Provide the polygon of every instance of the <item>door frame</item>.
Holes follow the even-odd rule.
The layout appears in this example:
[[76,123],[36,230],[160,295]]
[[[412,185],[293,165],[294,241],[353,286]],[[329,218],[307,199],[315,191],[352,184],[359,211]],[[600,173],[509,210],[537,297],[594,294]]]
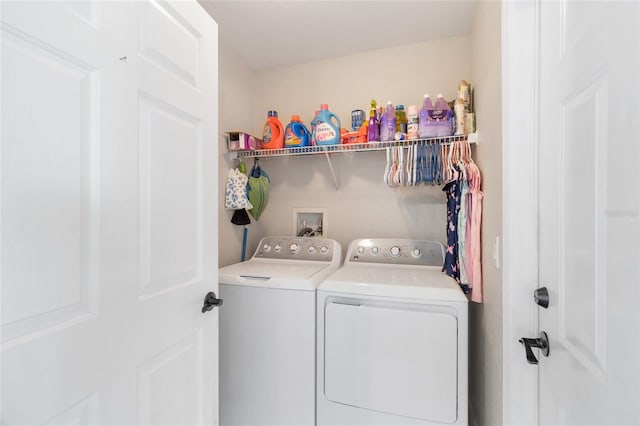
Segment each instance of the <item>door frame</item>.
[[524,350],[518,342],[519,337],[535,337],[538,332],[538,309],[533,300],[533,292],[538,286],[538,111],[539,85],[539,2],[534,0],[526,1],[502,1],[502,76],[503,192],[503,386],[503,425],[538,425],[538,367],[526,363]]

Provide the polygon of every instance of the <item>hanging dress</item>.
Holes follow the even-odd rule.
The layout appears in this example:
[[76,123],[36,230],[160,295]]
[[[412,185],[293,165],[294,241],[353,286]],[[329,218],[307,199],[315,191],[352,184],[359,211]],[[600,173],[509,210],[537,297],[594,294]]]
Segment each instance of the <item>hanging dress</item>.
[[445,254],[445,259],[442,271],[453,278],[460,286],[466,295],[469,291],[469,286],[460,282],[460,268],[458,252],[458,237],[457,232],[461,193],[460,182],[457,178],[446,184],[443,189],[447,197],[447,248]]

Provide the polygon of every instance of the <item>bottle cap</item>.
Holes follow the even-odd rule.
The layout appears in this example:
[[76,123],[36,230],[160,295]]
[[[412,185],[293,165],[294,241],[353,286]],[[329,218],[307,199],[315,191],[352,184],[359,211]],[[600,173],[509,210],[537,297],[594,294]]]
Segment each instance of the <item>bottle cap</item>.
[[387,105],[392,105],[392,102],[391,101],[387,101]]
[[291,121],[294,122],[300,122],[301,120],[299,115],[294,115],[291,117]]
[[414,114],[417,115],[418,113],[418,109],[416,105],[411,105],[409,106],[408,107],[408,114],[410,115]]
[[439,98],[443,98],[443,95],[442,94],[438,94],[437,97],[437,98],[441,99]]
[[424,98],[429,98],[430,97],[428,93],[425,93],[424,96]]
[[398,110],[404,110],[404,105],[400,104],[398,105],[396,105],[395,109]]
[[273,110],[269,111],[268,112],[268,117],[278,117],[278,115],[277,111]]
[[321,104],[321,110],[328,110],[328,104]]

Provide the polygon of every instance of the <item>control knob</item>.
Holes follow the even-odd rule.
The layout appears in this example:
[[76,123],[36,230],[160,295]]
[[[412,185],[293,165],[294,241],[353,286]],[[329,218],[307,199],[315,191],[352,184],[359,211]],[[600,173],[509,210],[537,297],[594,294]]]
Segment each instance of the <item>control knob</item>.
[[300,247],[299,246],[297,243],[292,243],[289,248],[290,253],[292,253],[293,254],[298,252]]
[[274,246],[274,251],[279,253],[281,251],[282,247],[278,244]]
[[263,247],[263,251],[265,252],[269,252],[271,250],[271,246],[268,244],[264,244]]
[[412,251],[412,256],[415,258],[417,258],[421,256],[421,250],[417,248],[414,248]]
[[380,252],[379,251],[378,247],[372,247],[373,248],[371,250],[372,254],[376,255]]
[[322,254],[326,254],[328,252],[328,248],[326,246],[322,246],[320,250],[320,251]]
[[314,254],[316,252],[316,248],[314,246],[310,246],[308,249],[308,251],[310,254]]
[[365,248],[363,246],[359,246],[357,249],[357,251],[359,254],[363,254],[365,252]]
[[391,257],[397,258],[400,257],[401,250],[400,249],[398,246],[392,246],[389,252]]

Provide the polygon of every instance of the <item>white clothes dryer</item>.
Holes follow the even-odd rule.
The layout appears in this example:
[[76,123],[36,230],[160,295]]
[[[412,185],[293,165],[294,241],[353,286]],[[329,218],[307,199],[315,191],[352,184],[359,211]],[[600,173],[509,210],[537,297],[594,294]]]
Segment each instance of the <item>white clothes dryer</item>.
[[316,305],[316,290],[318,285],[341,265],[341,245],[333,240],[324,238],[268,237],[262,239],[255,254],[247,261],[219,269],[220,297],[225,301],[220,313],[220,424],[224,426],[237,425],[315,425]]
[[359,239],[351,243],[343,266],[323,282],[318,289],[317,425],[468,425],[468,300],[455,281],[441,272],[444,256],[443,244],[431,241],[388,239]]

